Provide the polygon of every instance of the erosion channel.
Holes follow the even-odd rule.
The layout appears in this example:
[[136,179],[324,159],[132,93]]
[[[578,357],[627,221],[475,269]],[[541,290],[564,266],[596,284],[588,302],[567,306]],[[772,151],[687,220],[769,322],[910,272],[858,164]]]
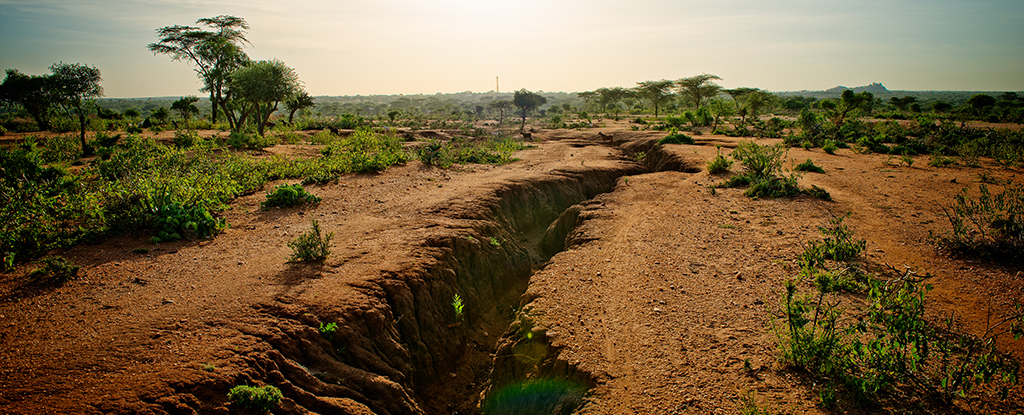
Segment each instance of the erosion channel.
[[[480,186],[490,189],[472,197],[451,199],[429,208],[436,222],[428,225],[421,244],[410,251],[412,258],[388,261],[396,266],[357,286],[372,301],[352,304],[340,303],[325,309],[284,295],[260,308],[277,322],[274,328],[253,329],[250,334],[260,337],[276,349],[264,375],[299,406],[316,412],[353,411],[357,408],[379,414],[432,413],[475,413],[485,387],[491,403],[488,413],[502,413],[502,401],[520,409],[529,404],[550,414],[572,411],[593,380],[557,359],[558,352],[548,347],[544,331],[534,332],[528,320],[518,314],[531,274],[557,252],[574,242],[571,234],[580,218],[581,206],[599,194],[612,191],[622,177],[647,172],[650,166],[636,161],[639,151],[652,166],[682,168],[682,161],[662,160],[649,138],[620,147],[599,141],[563,140],[546,146],[559,146],[580,164],[546,171],[534,177],[509,179]],[[463,312],[457,316],[452,303],[456,293],[464,304]],[[316,329],[334,322],[338,328],[328,335],[322,335]],[[585,152],[608,153],[596,160]]]

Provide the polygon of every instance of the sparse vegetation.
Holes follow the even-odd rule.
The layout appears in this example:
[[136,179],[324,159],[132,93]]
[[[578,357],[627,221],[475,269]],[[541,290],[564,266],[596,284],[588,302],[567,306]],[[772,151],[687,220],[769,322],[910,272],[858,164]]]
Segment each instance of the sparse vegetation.
[[296,262],[322,261],[330,255],[331,244],[334,234],[333,232],[324,235],[317,220],[313,219],[310,229],[292,241],[288,242],[288,246],[293,250],[293,254],[290,260]]
[[265,413],[278,406],[283,396],[280,390],[274,386],[268,385],[260,387],[254,387],[246,385],[240,385],[231,389],[227,395],[228,400],[232,405],[241,409],[245,409],[252,410],[258,413]]
[[[816,377],[829,380],[818,393],[823,405],[831,407],[841,400],[860,402],[875,400],[881,393],[891,393],[908,388],[949,401],[966,397],[976,385],[992,383],[999,385],[1005,399],[1009,386],[1017,383],[1018,363],[995,348],[995,338],[1012,333],[1016,340],[1024,331],[1024,313],[1019,312],[990,326],[981,338],[954,333],[951,318],[940,329],[925,320],[925,298],[931,287],[909,270],[890,279],[863,274],[855,288],[868,291],[864,303],[846,306],[836,293],[851,287],[846,277],[864,246],[863,241],[854,240],[840,218],[834,218],[828,227],[821,228],[826,240],[810,243],[801,258],[802,270],[799,276],[786,280],[782,304],[783,327],[777,328],[782,360],[787,364],[804,369]],[[825,259],[846,264],[838,267],[825,267]],[[806,293],[800,288],[810,282],[813,288]]]
[[463,302],[462,298],[456,292],[452,298],[451,305],[455,313],[456,321],[462,321],[464,316],[464,308],[465,304]]
[[734,162],[721,154],[721,146],[717,146],[717,152],[716,157],[707,163],[707,169],[709,173],[714,175],[723,174],[729,172],[732,165]]
[[28,277],[35,280],[61,283],[76,279],[81,268],[65,258],[61,256],[47,256],[40,260],[41,267],[35,269],[28,273]]
[[794,171],[808,172],[821,173],[825,173],[825,170],[819,166],[815,165],[812,160],[808,159],[806,161],[799,164],[794,167]]
[[695,143],[694,139],[692,137],[677,131],[674,127],[665,138],[663,138],[658,141],[658,145],[671,144],[686,144],[691,145]]
[[939,246],[956,253],[979,256],[991,259],[1020,264],[1024,259],[1024,191],[1024,185],[1007,185],[1001,193],[992,194],[986,184],[979,184],[978,197],[972,197],[967,187],[955,197],[952,206],[942,208],[952,228],[950,232],[937,238]]
[[274,188],[271,192],[267,193],[265,202],[261,202],[261,209],[269,209],[273,207],[287,207],[310,204],[319,203],[322,199],[307,192],[301,185],[297,184],[289,185],[283,184]]
[[434,140],[423,145],[418,146],[415,151],[420,161],[425,164],[443,168],[449,168],[456,164],[488,164],[503,165],[517,160],[511,156],[514,152],[535,147],[510,137],[504,137],[499,139],[471,141],[460,139],[456,139],[449,142]]

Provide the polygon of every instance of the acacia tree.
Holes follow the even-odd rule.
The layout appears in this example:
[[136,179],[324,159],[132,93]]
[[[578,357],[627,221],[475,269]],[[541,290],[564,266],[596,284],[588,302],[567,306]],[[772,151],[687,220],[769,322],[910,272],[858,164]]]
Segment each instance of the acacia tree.
[[313,97],[308,94],[305,90],[300,90],[296,93],[290,95],[284,102],[286,109],[289,111],[288,124],[292,124],[294,115],[298,111],[305,108],[312,108],[315,104]]
[[178,112],[182,119],[184,119],[187,125],[190,119],[191,115],[200,113],[195,104],[199,99],[195,96],[186,96],[173,102],[170,109]]
[[610,106],[614,109],[615,115],[618,116],[618,114],[621,109],[618,104],[624,98],[629,95],[630,91],[621,87],[615,87],[611,88],[601,88],[595,91],[599,96],[599,102],[602,108],[602,112],[607,113],[607,107]]
[[230,91],[236,95],[240,112],[237,127],[243,126],[250,117],[255,124],[259,135],[264,135],[264,128],[271,114],[278,109],[278,104],[300,90],[300,83],[296,72],[281,61],[275,59],[256,62],[236,70],[231,74],[228,84]]
[[524,89],[520,89],[514,93],[513,100],[514,105],[521,110],[522,123],[521,126],[520,131],[525,130],[525,121],[529,112],[545,104],[547,100],[544,96]]
[[713,82],[715,80],[721,80],[722,78],[716,75],[708,74],[702,74],[675,81],[680,94],[684,96],[698,109],[710,99],[717,95],[721,91],[721,87]]
[[513,102],[509,100],[496,100],[498,101],[493,101],[488,104],[490,108],[498,111],[499,115],[499,126],[503,123],[503,119],[506,112],[511,110],[514,106]]
[[584,92],[578,92],[577,97],[581,99],[584,103],[584,108],[590,104],[599,97],[598,93],[594,91],[586,91]]
[[36,122],[40,130],[45,131],[50,129],[50,113],[55,101],[50,85],[50,78],[46,75],[25,75],[14,69],[8,69],[6,77],[0,87],[0,103],[7,106],[16,105],[24,109]]
[[842,94],[840,99],[831,99],[823,100],[820,105],[837,130],[844,124],[846,119],[851,117],[855,117],[862,112],[869,111],[873,105],[874,101],[873,95],[868,92],[855,93],[851,90],[847,89]]
[[51,66],[50,84],[55,103],[59,105],[68,116],[77,115],[80,127],[80,137],[83,154],[92,155],[92,149],[87,145],[85,137],[86,124],[86,114],[84,106],[87,101],[103,95],[103,91],[99,83],[102,79],[99,69],[81,64],[66,64],[62,62]]
[[663,79],[658,81],[648,81],[638,82],[636,89],[637,95],[651,102],[654,112],[654,116],[658,117],[660,107],[672,99],[671,87],[673,86],[673,81]]
[[[195,65],[195,72],[205,82],[202,91],[209,93],[213,109],[211,120],[216,124],[218,107],[226,114],[230,113],[228,106],[229,96],[225,96],[225,87],[231,73],[248,62],[249,58],[242,50],[243,44],[248,43],[244,32],[250,28],[243,18],[227,15],[222,15],[214,17],[198,19],[196,23],[212,27],[214,31],[204,30],[198,27],[177,25],[160,28],[156,30],[160,42],[148,44],[148,49],[156,54],[166,54],[176,61],[185,61]],[[234,130],[235,120],[229,116],[229,122]]]

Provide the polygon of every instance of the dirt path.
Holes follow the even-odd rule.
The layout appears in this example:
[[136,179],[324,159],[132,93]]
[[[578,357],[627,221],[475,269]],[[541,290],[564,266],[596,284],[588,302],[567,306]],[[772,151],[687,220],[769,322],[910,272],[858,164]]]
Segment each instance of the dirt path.
[[[812,199],[750,200],[738,189],[707,190],[714,178],[703,172],[664,171],[644,174],[623,148],[653,133],[603,129],[615,138],[608,141],[592,131],[545,131],[534,135],[544,141],[508,166],[472,166],[447,172],[412,162],[375,175],[347,175],[339,183],[310,189],[325,201],[312,208],[259,211],[263,192],[239,198],[225,215],[232,228],[214,240],[151,246],[144,237],[121,237],[73,250],[65,255],[84,266],[83,277],[58,288],[27,285],[23,270],[0,277],[0,392],[0,413],[228,413],[225,391],[238,384],[274,384],[286,394],[279,413],[473,413],[490,376],[491,358],[525,291],[523,312],[554,349],[535,351],[561,362],[562,372],[591,389],[580,414],[736,413],[743,395],[781,412],[818,413],[817,398],[801,376],[779,368],[767,307],[777,304],[782,280],[796,272],[795,257],[831,214],[853,213],[848,222],[868,243],[869,260],[874,264],[911,265],[936,275],[934,300],[942,312],[957,311],[969,328],[978,328],[986,305],[1001,307],[1023,299],[1018,271],[937,256],[926,236],[947,229],[937,207],[976,178],[978,169],[933,169],[921,158],[910,168],[885,165],[879,157],[842,150],[835,156],[793,148],[788,158],[795,163],[810,157],[828,173],[803,175],[802,186],[821,185],[837,200],[831,203]],[[313,217],[336,236],[331,258],[321,266],[288,264],[288,241],[307,229]],[[610,190],[578,208],[580,226],[570,231],[570,248],[548,260],[535,249],[545,229],[567,207]],[[735,144],[735,138],[699,136],[697,146],[666,145],[672,160],[699,171],[715,153],[714,143]],[[467,299],[467,320],[454,321],[449,303],[454,292]],[[316,328],[333,321],[340,327],[329,341]],[[1013,179],[1018,172],[988,169],[993,176]],[[989,410],[1020,409],[1020,399]]]

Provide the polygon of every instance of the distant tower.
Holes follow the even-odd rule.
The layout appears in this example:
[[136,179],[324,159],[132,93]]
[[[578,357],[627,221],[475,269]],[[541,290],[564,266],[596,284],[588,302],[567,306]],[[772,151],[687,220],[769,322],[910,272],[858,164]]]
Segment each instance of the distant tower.
[[498,93],[500,93],[499,83],[499,79],[496,75],[496,90],[494,90]]

